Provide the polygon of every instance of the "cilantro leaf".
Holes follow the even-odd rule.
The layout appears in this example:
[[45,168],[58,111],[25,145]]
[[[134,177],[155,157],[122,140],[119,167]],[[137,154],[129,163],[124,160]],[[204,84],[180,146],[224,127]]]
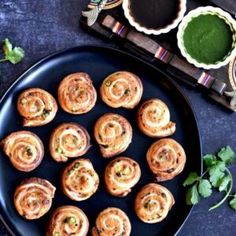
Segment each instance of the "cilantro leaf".
[[215,165],[209,168],[209,171],[210,181],[214,187],[218,187],[219,185],[219,181],[224,177],[225,173],[224,174],[225,168],[225,163],[221,161],[218,161]]
[[219,190],[220,192],[225,191],[227,191],[227,188],[230,182],[231,181],[232,181],[231,177],[228,175],[224,176],[220,181],[219,186]]
[[190,188],[188,190],[186,196],[186,204],[189,205],[194,205],[198,203],[200,199],[200,197],[198,193],[197,186],[197,184],[194,185]]
[[234,210],[236,211],[236,196],[235,194],[233,198],[229,203],[230,207]]
[[204,164],[207,166],[205,167],[210,167],[216,164],[217,160],[215,155],[209,154],[205,154],[207,155],[203,156]]
[[195,182],[200,178],[196,172],[190,172],[188,176],[184,182],[183,185],[184,187],[187,186],[191,185]]
[[23,49],[19,47],[15,47],[14,49],[6,54],[6,59],[10,61],[12,64],[16,64],[20,62],[23,58],[24,56],[24,51]]
[[3,42],[4,46],[3,44],[3,51],[5,55],[9,52],[12,51],[12,45],[7,37]]
[[198,187],[198,191],[201,196],[205,198],[210,196],[212,193],[212,187],[210,183],[207,179],[203,179],[201,180],[200,181]]
[[232,163],[234,160],[236,156],[235,152],[232,150],[230,146],[225,146],[227,147],[223,147],[217,154],[217,155],[221,160],[227,164],[227,165]]
[[204,172],[200,177],[196,172],[191,172],[185,180],[182,186],[188,186],[193,185],[187,190],[186,197],[186,204],[191,205],[195,205],[200,201],[201,197],[205,198],[211,196],[213,192],[213,188],[218,189],[220,192],[225,191],[225,193],[222,199],[212,206],[210,207],[209,211],[213,210],[219,207],[231,196],[231,201],[229,201],[229,205],[232,209],[236,211],[236,195],[231,195],[232,190],[233,186],[233,179],[232,174],[228,166],[230,164],[236,159],[236,153],[232,150],[230,146],[227,146],[220,149],[220,151],[216,154],[208,154],[203,157],[205,168]]
[[12,64],[16,64],[20,62],[24,57],[25,53],[23,49],[19,47],[15,47],[13,48],[11,43],[10,43],[9,39],[6,38],[3,42],[3,50],[5,58],[1,59],[0,62],[7,61],[11,62]]

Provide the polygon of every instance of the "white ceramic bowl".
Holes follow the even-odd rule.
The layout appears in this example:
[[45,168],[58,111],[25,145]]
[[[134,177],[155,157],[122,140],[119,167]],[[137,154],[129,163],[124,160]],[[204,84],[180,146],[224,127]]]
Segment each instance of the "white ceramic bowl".
[[[186,11],[186,1],[188,0],[179,0],[179,11],[176,18],[174,19],[172,23],[164,27],[156,29],[150,29],[143,26],[138,23],[131,14],[130,9],[130,1],[128,0],[123,0],[123,8],[125,16],[128,19],[129,23],[139,31],[149,35],[151,34],[156,35],[167,33],[171,30],[177,27],[179,23],[183,18]],[[144,1],[146,0],[142,0]],[[174,1],[176,0],[172,0]]]
[[235,90],[236,92],[236,57],[232,60],[230,61],[232,62],[230,62],[228,71],[229,79],[231,85],[234,91]]
[[[216,69],[221,67],[227,65],[234,56],[236,56],[236,22],[231,16],[231,15],[219,8],[208,6],[206,7],[200,7],[193,10],[188,13],[183,19],[178,28],[177,39],[178,46],[181,52],[181,53],[187,60],[189,62],[197,67],[207,69]],[[216,15],[222,19],[229,25],[231,30],[233,34],[233,42],[231,51],[221,60],[216,62],[213,64],[209,64],[201,63],[199,62],[190,55],[188,53],[184,45],[184,41],[183,38],[184,32],[189,22],[194,18],[200,15],[209,15],[207,14]]]

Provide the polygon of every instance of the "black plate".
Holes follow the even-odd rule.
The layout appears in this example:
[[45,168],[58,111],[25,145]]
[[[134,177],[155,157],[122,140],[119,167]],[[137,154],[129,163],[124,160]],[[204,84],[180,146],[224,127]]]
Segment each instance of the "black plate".
[[[25,72],[10,88],[0,102],[0,140],[13,131],[26,129],[33,131],[43,140],[46,150],[43,162],[37,169],[29,173],[22,173],[13,168],[7,157],[0,150],[0,210],[9,228],[17,235],[31,235],[35,236],[44,235],[46,223],[52,210],[61,205],[72,204],[82,208],[90,220],[90,226],[94,225],[96,217],[101,210],[109,206],[119,207],[126,212],[132,222],[132,236],[149,235],[173,235],[180,229],[191,210],[185,203],[185,191],[181,184],[190,171],[201,172],[202,165],[201,158],[201,144],[195,116],[188,101],[177,86],[163,73],[157,69],[130,55],[120,51],[107,48],[91,46],[84,46],[70,49],[57,53],[42,60]],[[155,140],[147,137],[139,131],[135,122],[135,116],[137,109],[131,110],[109,108],[99,98],[94,109],[85,115],[74,116],[66,113],[60,109],[55,119],[47,125],[35,128],[23,128],[20,123],[20,118],[16,109],[17,97],[22,90],[32,87],[38,87],[48,90],[56,99],[58,84],[66,75],[73,72],[82,71],[90,73],[97,91],[103,79],[108,75],[119,70],[125,70],[133,72],[142,79],[144,87],[142,101],[155,97],[162,99],[169,107],[171,114],[171,120],[177,123],[177,131],[172,137],[182,144],[187,154],[187,162],[184,171],[173,180],[162,183],[170,189],[177,201],[166,219],[157,224],[144,224],[136,216],[133,210],[133,200],[138,190],[144,185],[153,181],[153,177],[147,166],[145,155],[148,148]],[[68,199],[60,190],[59,181],[61,172],[67,164],[56,163],[50,156],[48,149],[49,135],[59,123],[74,121],[86,126],[91,136],[93,146],[86,155],[92,162],[101,179],[101,183],[98,192],[89,199],[82,202],[75,202]],[[142,172],[141,180],[134,188],[131,194],[124,198],[116,198],[109,195],[105,190],[102,179],[105,166],[111,160],[103,159],[93,138],[93,127],[97,119],[106,112],[114,112],[123,115],[131,122],[134,132],[132,144],[123,154],[132,157],[140,163]],[[51,211],[39,220],[28,221],[18,215],[13,204],[13,196],[16,186],[25,178],[34,176],[46,178],[53,183],[57,188],[56,194]]]

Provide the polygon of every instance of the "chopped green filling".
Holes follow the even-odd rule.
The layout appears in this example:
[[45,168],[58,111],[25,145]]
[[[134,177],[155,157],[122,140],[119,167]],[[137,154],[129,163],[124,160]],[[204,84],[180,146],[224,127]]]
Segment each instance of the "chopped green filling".
[[111,84],[111,81],[109,80],[105,81],[106,88],[107,86],[108,88]]
[[124,94],[126,95],[130,95],[130,89],[129,88],[125,90]]

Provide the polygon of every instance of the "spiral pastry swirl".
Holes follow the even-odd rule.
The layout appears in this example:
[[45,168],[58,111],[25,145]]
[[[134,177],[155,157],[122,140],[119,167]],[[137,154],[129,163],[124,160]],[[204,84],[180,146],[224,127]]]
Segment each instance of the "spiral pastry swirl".
[[172,135],[175,132],[176,128],[176,124],[170,121],[170,113],[168,108],[166,104],[162,101],[158,99],[150,99],[142,104],[138,112],[138,118],[137,116],[138,125],[141,131],[148,136],[153,137],[164,137]]
[[23,126],[32,127],[45,125],[46,124],[53,120],[55,116],[58,109],[56,101],[53,96],[46,91],[42,89],[38,88],[31,88],[22,92],[19,97],[17,103],[17,107],[18,111],[23,118]]
[[135,211],[140,220],[146,223],[156,223],[161,221],[165,218],[175,202],[174,198],[171,192],[166,188],[158,184],[151,183],[146,185],[138,192],[138,193],[135,199]]
[[88,232],[89,226],[89,222],[87,217],[83,211],[79,208],[74,206],[67,205],[69,206],[63,206],[56,209],[53,213],[50,219],[49,226],[47,233],[47,236],[69,236],[73,235],[80,236],[86,236]]
[[25,172],[29,172],[33,170],[39,166],[43,158],[44,154],[44,147],[42,142],[38,136],[31,132],[27,131],[18,131],[12,133],[6,137],[6,138],[1,141],[1,145],[3,148],[3,150],[8,157],[14,167],[19,170]]
[[95,138],[99,145],[102,156],[106,158],[111,157],[112,157],[121,153],[127,149],[132,140],[132,128],[129,122],[125,118],[120,115],[111,113],[107,113],[99,118],[95,124],[94,133]]
[[131,193],[131,188],[135,186],[139,180],[141,176],[141,171],[138,163],[135,161],[127,157],[118,157],[109,163],[106,168],[104,176],[106,188],[111,195],[121,197],[125,197],[130,191]]
[[119,71],[110,75],[104,80],[100,89],[101,97],[104,102],[109,106],[115,108],[117,108],[122,107],[130,109],[134,108],[140,101],[143,93],[143,86],[141,81],[139,77],[132,73],[125,71]]
[[66,123],[59,125],[53,132],[50,139],[50,146],[49,144],[51,156],[58,162],[64,162],[68,160],[68,158],[73,158],[78,157],[83,155],[87,152],[90,147],[90,137],[86,129],[78,124],[74,123]]
[[97,93],[92,83],[90,76],[86,73],[79,72],[77,73],[70,74],[63,79],[60,84],[58,90],[58,99],[61,106],[63,110],[71,114],[83,114],[89,112],[95,105],[97,98]]
[[82,159],[78,159],[73,162],[68,166],[67,166],[62,175],[62,189],[65,195],[66,195],[71,199],[77,201],[81,201],[85,200],[89,198],[96,192],[99,185],[99,178],[95,170],[94,169],[92,164],[89,159],[84,159],[80,158]]
[[184,150],[181,145],[174,140],[169,138],[165,138],[167,139],[162,139],[152,144],[150,148],[149,148],[146,156],[148,164],[150,169],[154,174],[158,182],[172,179],[177,175],[183,171],[186,161],[186,155]]
[[29,220],[32,220],[37,219],[41,217],[48,212],[51,207],[55,192],[56,188],[48,181],[44,179],[38,178],[33,177],[25,180],[17,187],[14,196],[14,204],[19,214],[23,217]]
[[96,220],[95,227],[92,228],[92,236],[129,236],[131,233],[131,224],[129,219],[125,212],[124,212],[118,208],[112,207],[111,207],[101,211]]

